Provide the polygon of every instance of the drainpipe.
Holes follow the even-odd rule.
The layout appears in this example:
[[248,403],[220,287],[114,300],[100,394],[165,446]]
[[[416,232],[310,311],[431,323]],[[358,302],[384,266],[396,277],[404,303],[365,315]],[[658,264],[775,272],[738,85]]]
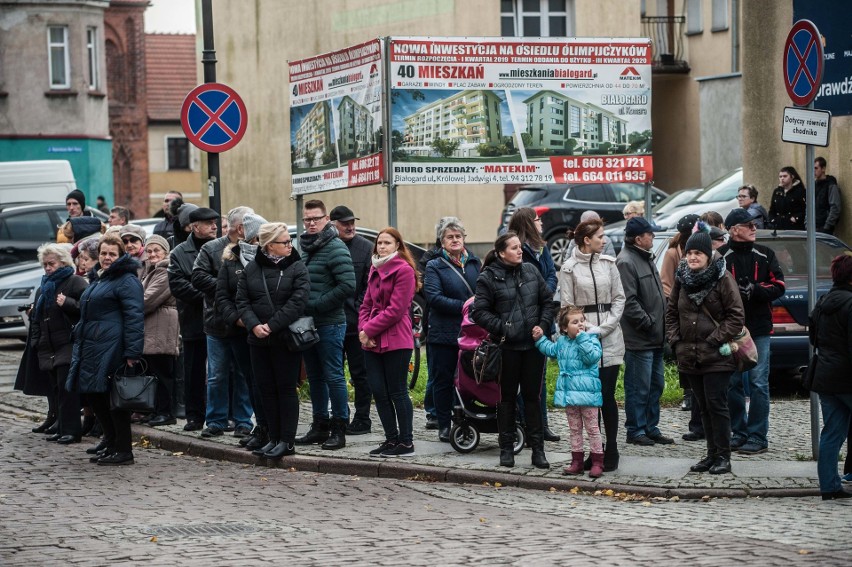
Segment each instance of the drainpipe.
[[739,0],[731,0],[732,5],[731,24],[731,72],[735,73],[739,72],[739,51],[740,47],[739,36]]

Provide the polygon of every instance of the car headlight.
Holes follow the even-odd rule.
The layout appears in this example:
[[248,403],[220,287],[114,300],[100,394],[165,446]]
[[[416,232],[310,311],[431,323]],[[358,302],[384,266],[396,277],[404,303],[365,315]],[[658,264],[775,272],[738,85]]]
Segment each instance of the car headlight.
[[0,297],[7,300],[27,300],[30,296],[34,289],[33,287],[21,287],[19,288],[14,288],[10,289],[4,294],[0,293]]

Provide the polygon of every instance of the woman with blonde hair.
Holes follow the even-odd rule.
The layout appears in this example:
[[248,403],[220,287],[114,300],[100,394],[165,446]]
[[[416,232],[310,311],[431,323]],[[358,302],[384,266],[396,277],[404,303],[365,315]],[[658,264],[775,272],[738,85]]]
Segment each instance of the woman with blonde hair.
[[268,443],[253,451],[254,455],[273,460],[294,454],[299,411],[298,382],[302,359],[301,352],[291,352],[286,345],[287,328],[303,315],[309,299],[310,283],[307,269],[293,243],[286,224],[278,221],[261,225],[259,231],[259,247],[253,260],[247,263],[238,278],[236,304],[240,319],[247,329],[253,375],[256,380],[268,426]]

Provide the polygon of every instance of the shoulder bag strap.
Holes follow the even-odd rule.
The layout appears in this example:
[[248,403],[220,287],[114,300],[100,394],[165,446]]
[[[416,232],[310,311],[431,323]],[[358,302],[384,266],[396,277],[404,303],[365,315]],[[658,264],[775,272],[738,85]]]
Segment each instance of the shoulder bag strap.
[[452,272],[456,274],[462,281],[472,297],[475,294],[473,290],[462,273],[455,269],[455,266],[445,258],[443,256],[439,256],[440,260],[444,262],[446,265],[450,267]]
[[702,309],[704,312],[711,320],[717,328],[720,326],[719,324],[713,317],[707,309],[705,305],[702,302]]
[[270,304],[270,306],[273,311],[275,310],[275,306],[272,300],[269,292],[268,287],[262,267],[260,269],[261,273],[260,274],[260,278],[263,284],[264,290],[267,298]]

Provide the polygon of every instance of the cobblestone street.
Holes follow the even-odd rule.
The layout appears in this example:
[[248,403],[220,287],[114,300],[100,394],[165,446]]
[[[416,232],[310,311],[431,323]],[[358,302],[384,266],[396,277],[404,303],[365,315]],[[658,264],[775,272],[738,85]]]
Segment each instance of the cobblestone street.
[[740,560],[762,565],[848,565],[852,560],[852,545],[848,537],[852,505],[837,501],[824,503],[817,498],[741,499],[680,502],[654,500],[622,501],[613,497],[478,486],[360,478],[218,462],[137,447],[135,466],[110,468],[90,464],[83,450],[87,445],[56,446],[29,432],[32,420],[6,413],[0,415],[0,505],[4,517],[0,531],[0,565],[115,565],[147,563],[153,565],[253,565],[272,560],[277,564],[374,565],[506,564],[535,565],[597,560],[607,565],[651,563],[658,565],[727,565]]

